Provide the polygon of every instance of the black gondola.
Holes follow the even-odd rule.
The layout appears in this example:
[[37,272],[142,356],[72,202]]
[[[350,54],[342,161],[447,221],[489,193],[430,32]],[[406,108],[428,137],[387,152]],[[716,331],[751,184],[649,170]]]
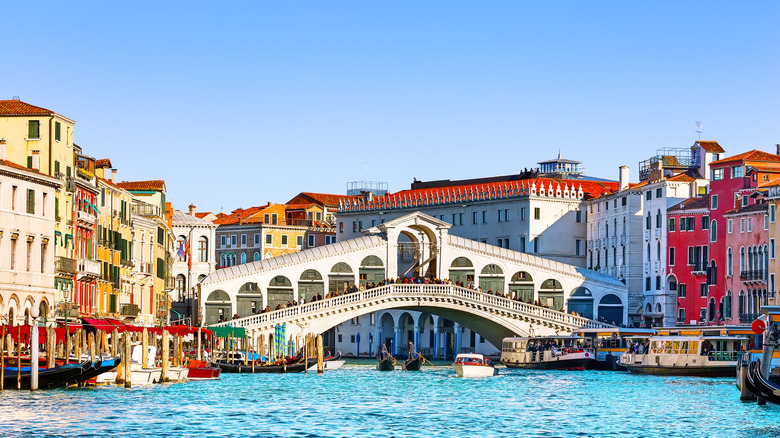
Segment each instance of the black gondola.
[[409,350],[408,357],[404,363],[403,368],[408,371],[419,371],[424,363],[424,358],[420,354],[415,351],[414,345],[410,340],[409,345]]
[[389,353],[386,348],[385,344],[382,344],[379,351],[377,356],[378,362],[375,368],[380,371],[393,371],[395,367],[394,365],[396,361]]
[[780,384],[771,381],[761,375],[760,368],[760,361],[754,361],[750,363],[749,368],[745,382],[747,389],[755,395],[775,404],[780,404]]
[[[38,388],[45,389],[63,387],[84,381],[82,375],[94,365],[91,361],[87,361],[77,364],[68,364],[52,368],[38,370]],[[16,367],[5,367],[5,372],[3,384],[6,389],[16,388],[18,375]],[[30,371],[29,367],[23,367],[20,381],[21,385],[21,389],[30,389]]]

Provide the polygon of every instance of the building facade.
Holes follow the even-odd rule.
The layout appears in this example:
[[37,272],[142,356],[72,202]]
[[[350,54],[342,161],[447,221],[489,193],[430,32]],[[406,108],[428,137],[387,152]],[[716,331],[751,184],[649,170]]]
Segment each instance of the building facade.
[[215,243],[217,225],[209,221],[196,217],[194,213],[195,206],[190,204],[188,214],[177,210],[173,212],[172,229],[175,238],[173,264],[171,274],[174,279],[174,288],[171,292],[170,298],[172,305],[172,311],[171,320],[198,325],[198,284],[216,269]]

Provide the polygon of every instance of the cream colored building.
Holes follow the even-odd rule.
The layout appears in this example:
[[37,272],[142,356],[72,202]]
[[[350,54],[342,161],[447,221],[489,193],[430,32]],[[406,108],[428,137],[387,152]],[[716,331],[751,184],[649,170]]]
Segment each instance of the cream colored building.
[[55,195],[61,184],[57,179],[32,171],[8,160],[1,160],[0,165],[0,255],[0,306],[1,324],[22,324],[30,322],[28,318],[30,309],[38,306],[43,324],[53,322],[56,299],[54,285],[55,256],[54,245],[55,224],[54,205]]

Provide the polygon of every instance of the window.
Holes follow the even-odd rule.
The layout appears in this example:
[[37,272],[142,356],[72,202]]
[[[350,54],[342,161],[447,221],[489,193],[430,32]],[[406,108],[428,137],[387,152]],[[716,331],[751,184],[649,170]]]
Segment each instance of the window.
[[241,237],[241,245],[242,247],[246,247],[247,245],[247,236],[246,234],[242,234]]
[[504,212],[504,221],[506,222],[510,221],[510,211],[509,209],[505,209]]
[[272,213],[271,216],[271,224],[273,225],[277,225],[277,222],[278,218],[276,213]]
[[646,277],[645,280],[645,291],[650,291],[651,289],[651,279],[650,277]]
[[[358,231],[362,231],[363,230],[362,221],[358,221]],[[441,218],[443,221],[443,216]]]
[[341,221],[339,224],[339,233],[343,233],[344,225],[343,221],[342,223]]
[[487,211],[482,211],[482,223],[487,223]]
[[259,233],[255,233],[254,236],[254,246],[259,246],[260,244],[260,235]]
[[677,293],[678,297],[683,298],[687,297],[686,296],[686,285],[684,284],[678,284],[678,288]]
[[711,198],[711,208],[712,210],[716,210],[718,207],[718,195],[712,195]]
[[730,235],[733,231],[733,219],[728,219],[727,224],[727,231]]
[[303,246],[303,235],[300,235],[296,236],[296,244],[299,248]]
[[769,207],[769,219],[770,223],[774,223],[776,219],[776,205],[774,204],[770,204]]
[[266,245],[268,246],[272,246],[273,240],[273,236],[270,234],[266,234]]
[[746,217],[747,231],[748,232],[752,232],[752,217],[748,217],[747,219]]
[[655,287],[656,290],[660,290],[661,288],[661,276],[656,276]]
[[27,189],[27,199],[26,212],[29,214],[34,214],[35,212],[35,191],[31,189]]
[[41,257],[40,272],[43,273],[45,272],[46,261],[47,243],[43,242],[41,245]]
[[621,198],[621,204],[622,206],[626,206],[627,204],[627,197],[625,196]]
[[652,191],[650,190],[649,189],[646,193],[646,200],[651,200],[652,198]]
[[353,233],[357,232],[357,221],[353,221],[353,227],[352,227],[353,229]]
[[269,224],[270,222],[270,214],[266,213],[265,213],[263,217],[263,223],[265,224]]
[[[764,227],[763,228],[764,230],[768,230],[769,226],[768,215],[764,215],[763,218]],[[44,200],[45,198],[45,193],[44,195]]]
[[235,248],[236,246],[237,248],[237,236],[235,235],[231,235],[230,239],[231,241],[231,247]]
[[477,224],[477,222],[478,212],[474,211],[472,214],[472,220],[473,224]]
[[32,239],[31,241],[29,237],[27,243],[26,265],[26,271],[30,271],[31,269],[31,265],[32,245]]
[[670,232],[674,232],[676,229],[676,219],[674,218],[669,218],[668,221],[668,231]]
[[662,226],[662,217],[660,209],[657,211],[656,220],[656,228],[661,228]]
[[254,252],[253,261],[259,261],[260,259],[260,254],[258,252]]
[[59,121],[55,121],[55,141],[59,142],[61,139],[61,124]]
[[459,213],[458,217],[459,219],[459,225],[464,225],[464,213]]
[[706,298],[708,294],[708,286],[705,281],[705,283],[700,284],[700,297],[702,298]]
[[656,198],[661,198],[662,196],[662,188],[657,188],[656,191]]
[[521,237],[520,240],[520,251],[522,252],[526,252],[526,239],[525,237]]
[[307,245],[310,248],[315,246],[315,235],[313,234],[309,234],[307,240],[308,240]]
[[17,239],[16,237],[12,237],[11,241],[11,245],[10,252],[11,250],[10,259],[10,267],[13,271],[16,267],[16,253]]
[[[454,212],[452,215],[452,222],[451,222],[453,226],[457,225],[456,220],[456,215]],[[499,218],[500,220],[500,217]]]
[[281,237],[281,244],[283,248],[286,248],[288,244],[288,235],[283,234]]
[[534,253],[538,253],[540,250],[540,240],[541,236],[538,236],[533,239],[533,241]]
[[712,220],[710,228],[710,242],[716,242],[717,240],[717,224],[715,220]]
[[31,120],[29,121],[28,122],[28,134],[27,138],[30,139],[39,139],[40,137],[40,122],[36,120]]
[[744,233],[745,231],[745,218],[741,218],[740,221],[740,233]]
[[322,212],[316,212],[315,217],[315,218],[317,221],[321,221],[322,219]]
[[743,176],[743,167],[741,166],[736,166],[731,168],[731,178],[742,178]]
[[540,208],[536,207],[535,209],[534,207],[534,218],[535,220],[539,220],[540,218]]
[[728,276],[732,276],[733,274],[733,252],[731,247],[730,246],[727,250],[726,274]]
[[575,215],[575,219],[576,223],[581,223],[582,221],[582,211],[580,210],[576,210]]
[[609,209],[609,202],[607,201],[605,201],[605,211],[608,211]]
[[246,254],[244,253],[242,253],[240,257],[240,264],[245,264],[246,262]]
[[716,181],[724,179],[723,178],[723,174],[724,172],[722,168],[720,169],[713,169],[712,172],[712,181]]
[[769,253],[769,259],[775,259],[775,240],[774,238],[770,238],[769,241],[769,249],[768,247]]
[[207,238],[202,236],[198,241],[198,262],[208,262],[208,242]]
[[220,247],[222,248],[226,247],[226,237],[225,235],[221,235],[220,238]]
[[325,236],[325,243],[326,245],[334,243],[336,243],[336,236]]
[[15,200],[16,198],[17,186],[12,186],[11,206],[11,210],[15,210]]
[[684,308],[679,308],[678,311],[678,322],[680,323],[684,323],[686,320],[686,313]]
[[575,253],[577,256],[582,255],[581,252],[581,240],[577,239],[576,241],[575,239]]
[[668,265],[670,266],[674,266],[675,264],[675,249],[674,247],[670,247],[669,250],[669,258]]
[[646,229],[649,230],[652,228],[652,220],[650,212],[648,212],[646,219]]

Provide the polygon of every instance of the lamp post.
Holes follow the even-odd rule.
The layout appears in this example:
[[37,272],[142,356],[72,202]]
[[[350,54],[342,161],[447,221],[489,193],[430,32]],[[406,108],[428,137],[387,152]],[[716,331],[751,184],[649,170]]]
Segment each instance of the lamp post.
[[31,361],[30,366],[30,390],[34,391],[38,389],[38,341],[39,335],[37,323],[37,320],[40,315],[39,307],[33,306],[30,311],[30,315],[32,319],[30,338]]

